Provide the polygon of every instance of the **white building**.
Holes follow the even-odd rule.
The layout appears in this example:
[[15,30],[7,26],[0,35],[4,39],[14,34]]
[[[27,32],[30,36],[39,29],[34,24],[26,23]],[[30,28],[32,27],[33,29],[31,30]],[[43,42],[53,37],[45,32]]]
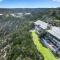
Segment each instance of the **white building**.
[[3,14],[0,14],[1,17]]
[[39,20],[35,22],[34,23],[36,32],[39,34],[40,33],[44,30],[47,32],[41,37],[41,40],[45,46],[51,49],[54,53],[59,54],[60,54],[60,27],[51,26],[51,27],[48,31],[47,29],[49,25],[49,24]]
[[42,21],[38,20],[39,21],[34,22],[35,29],[38,34],[40,34],[43,30],[47,29],[48,25],[49,24]]
[[47,29],[48,23],[46,23],[42,21],[38,20],[39,21],[34,22],[35,26],[39,27],[37,28]]
[[60,27],[58,27],[52,26],[50,30],[47,30],[47,32],[48,32],[60,40]]

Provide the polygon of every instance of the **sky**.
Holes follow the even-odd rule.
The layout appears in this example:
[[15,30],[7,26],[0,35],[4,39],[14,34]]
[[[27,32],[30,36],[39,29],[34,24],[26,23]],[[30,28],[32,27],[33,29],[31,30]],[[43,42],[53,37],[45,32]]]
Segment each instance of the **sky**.
[[0,0],[0,8],[53,8],[60,7],[60,0]]

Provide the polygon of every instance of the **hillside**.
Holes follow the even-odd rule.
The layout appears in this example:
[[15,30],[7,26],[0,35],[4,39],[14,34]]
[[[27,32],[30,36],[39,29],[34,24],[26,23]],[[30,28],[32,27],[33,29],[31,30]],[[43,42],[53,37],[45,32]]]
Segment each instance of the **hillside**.
[[38,51],[36,47],[33,42],[31,34],[29,31],[29,30],[33,29],[33,23],[32,25],[33,22],[38,20],[42,20],[49,23],[50,24],[54,25],[55,26],[59,26],[60,28],[60,8],[53,8],[55,9],[51,8],[31,8],[27,9],[29,8],[23,9],[24,8],[16,9],[6,9],[0,8],[0,14],[4,14],[2,15],[0,15],[0,60],[44,60],[44,59],[43,55],[39,52]]

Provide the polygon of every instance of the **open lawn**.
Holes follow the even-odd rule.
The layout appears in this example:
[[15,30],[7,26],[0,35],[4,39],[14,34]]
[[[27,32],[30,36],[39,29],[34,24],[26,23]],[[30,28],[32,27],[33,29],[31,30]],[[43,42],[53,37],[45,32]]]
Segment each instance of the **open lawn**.
[[50,50],[51,49],[46,48],[40,43],[40,39],[36,33],[34,32],[32,32],[32,35],[33,41],[36,46],[38,51],[44,56],[44,60],[57,60]]

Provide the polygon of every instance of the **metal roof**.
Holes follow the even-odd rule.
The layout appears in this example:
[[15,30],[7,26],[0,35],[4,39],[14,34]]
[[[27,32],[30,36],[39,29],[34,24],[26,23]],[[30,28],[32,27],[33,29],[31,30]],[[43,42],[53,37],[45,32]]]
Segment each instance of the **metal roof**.
[[[57,38],[60,39],[60,27],[52,26],[50,27],[52,28],[46,31],[48,32]],[[36,25],[40,25],[38,26],[41,27],[43,29],[47,29],[47,28],[49,24],[39,20],[33,23]]]
[[47,29],[48,23],[46,23],[42,21],[39,20],[35,22],[34,21],[35,25],[39,25],[39,27],[41,27],[43,29]]
[[47,30],[48,32],[57,38],[60,39],[60,27],[58,27],[52,26],[50,30]]

